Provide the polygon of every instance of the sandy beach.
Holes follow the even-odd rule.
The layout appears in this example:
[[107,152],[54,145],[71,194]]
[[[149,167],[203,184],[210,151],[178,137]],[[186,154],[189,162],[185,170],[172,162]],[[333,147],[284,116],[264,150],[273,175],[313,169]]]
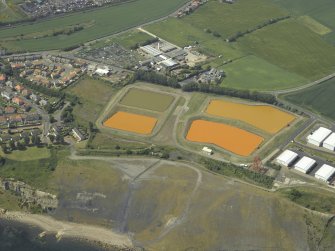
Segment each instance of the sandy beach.
[[72,238],[76,238],[100,243],[112,246],[125,247],[133,248],[132,242],[127,235],[114,232],[111,230],[106,228],[75,223],[69,222],[65,222],[56,220],[49,216],[40,215],[21,212],[12,212],[8,211],[0,214],[0,219],[11,220],[17,221],[22,223],[27,224],[41,228],[44,232],[49,233],[55,234],[57,238],[68,237]]

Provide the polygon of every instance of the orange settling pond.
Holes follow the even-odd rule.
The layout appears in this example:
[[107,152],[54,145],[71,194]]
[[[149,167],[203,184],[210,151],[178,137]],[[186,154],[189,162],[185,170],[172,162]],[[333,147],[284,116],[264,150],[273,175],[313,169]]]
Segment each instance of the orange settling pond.
[[186,137],[186,139],[193,142],[210,143],[214,144],[222,148],[239,155],[244,156],[248,156],[263,142],[263,138],[259,136],[238,128],[228,125],[221,123],[212,122],[204,120],[197,120],[193,121]]
[[282,111],[273,107],[265,105],[249,105],[236,103],[228,101],[218,100],[212,100],[208,106],[206,111],[208,114],[239,120],[247,123],[266,132],[273,134],[278,132],[292,122],[296,117],[291,114]]
[[115,129],[137,133],[142,134],[150,134],[155,126],[157,122],[157,119],[152,117],[141,115],[131,113],[123,112],[118,112],[114,114],[114,115],[104,122],[104,126],[106,126]]

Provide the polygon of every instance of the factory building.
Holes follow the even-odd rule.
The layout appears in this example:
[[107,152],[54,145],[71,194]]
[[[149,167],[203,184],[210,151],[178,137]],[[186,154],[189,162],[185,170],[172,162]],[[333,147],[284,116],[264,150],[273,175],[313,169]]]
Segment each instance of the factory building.
[[309,143],[316,146],[320,147],[324,141],[332,132],[332,131],[326,128],[322,127],[320,127],[320,128],[313,132],[312,134],[308,135],[307,139],[308,143]]
[[331,166],[324,164],[315,174],[315,178],[316,178],[325,182],[327,182],[334,176],[335,172],[335,168]]
[[294,166],[294,169],[303,173],[307,173],[316,165],[316,161],[315,160],[305,156],[299,160]]
[[334,151],[335,149],[335,133],[332,133],[323,143],[323,147],[329,150]]
[[288,167],[292,165],[294,161],[298,158],[298,154],[290,150],[285,150],[283,153],[276,158],[276,162],[284,166]]

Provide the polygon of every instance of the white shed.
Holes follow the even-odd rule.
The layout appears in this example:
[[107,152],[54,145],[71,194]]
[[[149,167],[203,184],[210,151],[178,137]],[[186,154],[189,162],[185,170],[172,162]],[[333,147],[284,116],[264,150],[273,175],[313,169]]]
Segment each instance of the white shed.
[[321,146],[323,142],[332,132],[332,131],[326,128],[322,127],[320,127],[320,128],[313,132],[312,134],[308,135],[307,139],[308,143],[312,144],[316,146]]
[[334,151],[335,149],[335,133],[332,133],[323,143],[323,147],[329,150]]
[[306,173],[308,172],[315,166],[316,162],[315,160],[305,156],[299,160],[294,166],[294,169],[301,172]]
[[276,158],[276,162],[280,164],[288,167],[289,166],[298,158],[298,154],[290,150],[285,150],[283,153]]
[[315,178],[316,178],[325,182],[328,182],[331,177],[335,174],[335,168],[331,166],[324,164],[315,174]]
[[213,153],[213,150],[205,146],[206,147],[203,147],[202,151],[207,154],[210,155],[214,154]]

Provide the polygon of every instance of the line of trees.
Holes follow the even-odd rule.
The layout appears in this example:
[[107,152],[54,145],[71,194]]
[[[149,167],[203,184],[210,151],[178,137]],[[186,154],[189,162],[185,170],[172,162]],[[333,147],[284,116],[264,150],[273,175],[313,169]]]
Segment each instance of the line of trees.
[[153,71],[146,71],[140,70],[135,72],[133,80],[132,79],[133,82],[138,81],[144,81],[160,85],[167,86],[174,88],[179,88],[181,87],[176,78],[170,77],[165,76],[161,74],[159,74]]
[[202,162],[206,168],[212,171],[226,176],[235,177],[239,179],[247,181],[266,188],[272,188],[274,180],[274,178],[265,175],[260,173],[255,172],[245,168],[238,166],[232,164],[210,159],[202,159],[201,163]]
[[137,43],[129,48],[131,48],[131,49],[135,50],[142,46],[145,46],[159,41],[159,39],[157,38],[150,38],[148,39],[143,42]]
[[244,36],[245,35],[253,32],[263,28],[269,25],[271,25],[286,19],[290,18],[290,16],[286,16],[282,17],[274,18],[268,20],[261,24],[260,24],[255,27],[242,32],[240,31],[235,34],[231,36],[226,39],[227,42],[233,42],[237,41],[237,39]]
[[209,84],[192,82],[187,84],[182,87],[182,90],[186,92],[200,92],[216,94],[221,95],[225,95],[238,98],[247,99],[255,101],[262,102],[270,104],[276,104],[277,102],[276,98],[273,94],[262,93],[254,91],[245,90],[241,90],[229,88],[211,84]]

